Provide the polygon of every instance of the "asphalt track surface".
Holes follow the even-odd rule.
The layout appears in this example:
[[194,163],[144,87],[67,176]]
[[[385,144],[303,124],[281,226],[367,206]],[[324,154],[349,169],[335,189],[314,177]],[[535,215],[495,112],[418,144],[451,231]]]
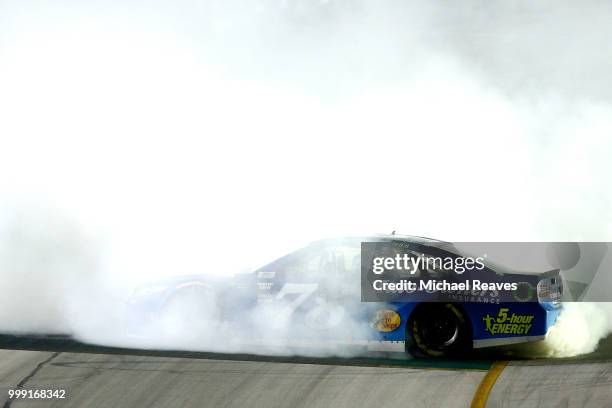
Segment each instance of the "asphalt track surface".
[[[0,335],[0,387],[3,407],[124,407],[128,406],[165,407],[370,407],[593,407],[612,406],[612,339],[606,339],[597,352],[576,358],[564,359],[548,359],[498,360],[489,355],[479,360],[421,360],[398,356],[378,355],[355,359],[290,357],[275,357],[178,351],[132,350],[84,344],[62,338],[36,338]],[[66,399],[42,400],[8,400],[8,389],[66,389]]]

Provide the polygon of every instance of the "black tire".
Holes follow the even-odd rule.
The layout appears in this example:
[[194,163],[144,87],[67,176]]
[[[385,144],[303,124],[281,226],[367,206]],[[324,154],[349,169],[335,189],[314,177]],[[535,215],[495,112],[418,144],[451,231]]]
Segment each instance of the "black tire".
[[472,350],[472,335],[471,326],[466,316],[459,307],[451,303],[433,303],[419,305],[411,315],[406,328],[406,350],[415,356],[421,356],[442,358],[455,357],[465,357]]

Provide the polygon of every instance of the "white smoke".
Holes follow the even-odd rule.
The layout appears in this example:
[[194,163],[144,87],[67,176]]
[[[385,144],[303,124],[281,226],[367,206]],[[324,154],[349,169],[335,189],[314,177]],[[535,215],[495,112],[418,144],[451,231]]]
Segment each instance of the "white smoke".
[[[516,2],[505,4],[474,2],[458,7],[444,2],[242,1],[185,1],[141,6],[110,1],[103,9],[92,2],[69,3],[3,2],[0,6],[0,200],[22,210],[2,209],[2,327],[12,331],[71,331],[85,338],[110,343],[121,318],[121,306],[135,284],[168,275],[199,273],[225,275],[261,265],[315,238],[364,232],[399,232],[457,241],[610,240],[611,193],[607,187],[612,126],[611,62],[605,59],[611,6],[594,2],[572,4]],[[585,322],[607,322],[588,332],[595,343],[608,332],[609,321],[597,307]],[[567,342],[586,343],[573,332],[560,336]],[[581,314],[573,307],[561,323]],[[573,348],[557,341],[555,349]]]
[[595,350],[602,339],[612,333],[612,304],[608,303],[565,303],[564,310],[557,322],[551,329],[545,341],[546,354],[550,356],[559,357],[565,357],[588,353]]

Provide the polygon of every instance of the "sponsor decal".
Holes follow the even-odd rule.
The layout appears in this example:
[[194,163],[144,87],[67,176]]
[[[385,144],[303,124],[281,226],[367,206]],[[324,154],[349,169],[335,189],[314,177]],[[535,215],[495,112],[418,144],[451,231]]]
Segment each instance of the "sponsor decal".
[[533,325],[534,315],[522,315],[513,313],[509,314],[509,308],[500,308],[497,316],[492,316],[488,314],[482,318],[485,323],[485,331],[493,335],[506,334],[515,334],[528,335]]
[[533,297],[535,292],[535,288],[527,282],[521,282],[517,284],[517,289],[513,293],[514,299],[521,302],[525,302],[531,300]]
[[400,326],[401,322],[401,317],[396,311],[388,309],[383,309],[377,311],[370,320],[371,327],[381,332],[390,332],[396,330]]
[[257,278],[262,279],[272,279],[275,277],[276,273],[275,271],[262,271],[258,272]]
[[449,300],[462,302],[483,303],[500,304],[500,295],[499,291],[495,290],[471,290],[469,291],[465,291],[447,292]]

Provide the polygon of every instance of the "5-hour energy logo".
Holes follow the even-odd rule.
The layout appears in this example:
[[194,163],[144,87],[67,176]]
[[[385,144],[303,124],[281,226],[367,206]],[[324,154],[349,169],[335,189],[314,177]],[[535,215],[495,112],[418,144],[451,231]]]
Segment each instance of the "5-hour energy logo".
[[529,333],[532,327],[534,316],[532,315],[508,314],[510,308],[500,308],[497,316],[495,317],[488,314],[482,318],[486,324],[485,331],[493,335],[502,334],[521,334],[525,335]]

